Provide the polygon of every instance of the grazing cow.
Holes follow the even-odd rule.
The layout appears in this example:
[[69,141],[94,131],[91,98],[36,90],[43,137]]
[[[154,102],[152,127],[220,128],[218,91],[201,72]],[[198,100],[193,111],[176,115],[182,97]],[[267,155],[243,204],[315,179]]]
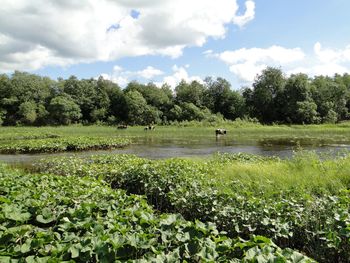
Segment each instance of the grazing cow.
[[145,131],[150,130],[155,130],[155,126],[154,126],[148,125],[150,126],[146,126],[144,129]]
[[119,129],[126,129],[129,127],[126,125],[120,125],[116,128]]
[[226,129],[216,129],[215,133],[217,134],[215,135],[226,135],[227,132]]

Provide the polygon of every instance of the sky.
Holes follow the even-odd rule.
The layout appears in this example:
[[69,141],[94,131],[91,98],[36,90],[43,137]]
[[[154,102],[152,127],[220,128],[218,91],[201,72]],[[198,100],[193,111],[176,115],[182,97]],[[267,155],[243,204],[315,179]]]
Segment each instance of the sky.
[[0,73],[12,74],[15,70],[30,72],[55,79],[59,77],[67,78],[72,75],[82,78],[96,78],[100,76],[118,83],[122,87],[134,79],[143,83],[153,82],[160,86],[165,82],[174,87],[182,80],[189,81],[195,80],[202,81],[206,76],[223,77],[232,84],[232,88],[237,90],[244,86],[250,86],[258,74],[267,66],[280,67],[287,76],[302,72],[311,76],[350,73],[350,1],[344,0],[141,0],[2,0],[0,7]]

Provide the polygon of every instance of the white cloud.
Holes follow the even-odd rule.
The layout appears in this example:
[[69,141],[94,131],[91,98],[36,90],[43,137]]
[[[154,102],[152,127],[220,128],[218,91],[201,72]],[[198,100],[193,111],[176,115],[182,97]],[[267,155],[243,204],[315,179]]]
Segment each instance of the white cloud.
[[203,54],[207,57],[209,57],[213,54],[213,50],[209,49],[210,50],[206,50],[201,54]]
[[332,76],[337,73],[341,74],[350,72],[350,45],[342,49],[321,48],[323,47],[318,41],[314,46],[314,50],[313,54],[305,54],[303,50],[299,48],[286,48],[278,46],[272,46],[268,48],[254,48],[248,49],[244,48],[231,51],[225,51],[218,54],[211,52],[205,52],[206,57],[215,57],[228,64],[230,71],[239,79],[242,84],[250,83],[254,81],[255,76],[268,66],[280,67],[288,74],[305,73],[310,76],[325,75]]
[[328,76],[333,76],[336,74],[340,74],[349,73],[350,71],[350,67],[341,66],[341,65],[333,63],[327,63],[325,64],[313,65],[309,67],[304,67],[302,66],[294,68],[286,71],[288,75],[300,73],[304,73],[310,76],[317,76],[321,75]]
[[248,2],[247,0],[245,4],[246,8],[246,11],[244,15],[240,16],[236,16],[233,18],[233,22],[239,26],[242,27],[247,23],[252,20],[254,19],[255,15],[255,2],[250,0]]
[[334,63],[349,62],[350,60],[350,45],[346,46],[345,49],[341,50],[332,49],[328,48],[323,49],[321,43],[317,42],[314,46],[314,50],[315,54],[320,61],[324,63]]
[[116,64],[113,68],[113,72],[119,72],[123,71],[123,68],[121,66],[117,65]]
[[221,60],[229,65],[230,71],[236,75],[242,82],[252,82],[257,74],[261,72],[267,65],[272,66],[286,65],[287,64],[303,60],[305,56],[304,52],[300,48],[288,49],[283,47],[277,46],[272,46],[266,49],[258,48],[254,48],[248,49],[244,48],[232,51],[225,51],[219,54],[214,55]]
[[118,65],[114,66],[112,71],[110,74],[104,73],[100,74],[103,78],[112,81],[116,83],[122,87],[124,87],[131,81],[136,79],[141,82],[147,82],[151,80],[153,83],[159,87],[166,83],[174,88],[183,80],[187,82],[190,82],[195,80],[203,84],[202,78],[198,76],[190,76],[187,71],[190,65],[186,64],[185,66],[180,66],[174,65],[172,68],[172,74],[164,76],[160,81],[155,81],[151,79],[155,77],[159,77],[165,73],[151,66],[149,66],[142,70],[136,71],[129,71],[124,69]]
[[120,76],[114,72],[111,74],[103,73],[99,75],[102,77],[106,80],[109,80],[113,82],[118,84],[119,86],[124,87],[129,83],[129,81],[126,77]]
[[127,85],[131,80],[138,79],[143,79],[147,81],[151,80],[153,78],[165,74],[160,70],[151,66],[147,66],[145,69],[137,71],[131,71],[123,69],[121,66],[117,65],[116,64],[113,68],[112,72],[110,74],[106,73],[99,74],[105,79],[110,80],[114,82],[123,87]]
[[153,79],[151,78],[161,75],[165,74],[160,70],[152,67],[153,66],[149,66],[143,70],[137,72],[137,76],[138,75],[144,78],[150,80],[148,79]]
[[229,64],[234,64],[248,62],[256,64],[264,62],[289,63],[303,59],[305,55],[300,48],[288,49],[283,47],[277,46],[272,46],[266,49],[258,48],[253,48],[249,49],[243,48],[238,50],[232,51],[227,51],[223,52],[218,55],[221,60]]
[[307,57],[307,58],[304,62],[305,65],[290,69],[287,73],[290,74],[302,72],[307,74],[311,76],[324,75],[332,76],[337,73],[339,74],[350,73],[350,44],[343,49],[322,48],[321,43],[317,42],[314,46],[314,54]]
[[[246,2],[245,14],[237,15],[239,8],[236,0],[220,0],[216,1],[208,0],[197,1],[193,0],[138,0],[88,0],[84,1],[72,0],[37,0],[33,1],[15,0],[3,0],[0,6],[0,72],[19,70],[32,70],[48,65],[68,65],[81,62],[106,61],[111,61],[122,57],[146,55],[162,55],[174,58],[181,56],[184,48],[190,46],[202,46],[209,37],[216,38],[225,38],[227,24],[242,26],[254,18],[254,2],[250,0]],[[132,15],[136,12],[138,16]]]
[[236,64],[232,65],[229,67],[230,71],[238,77],[241,81],[245,83],[248,82],[252,82],[258,73],[263,72],[261,71],[267,67],[267,66],[268,65],[264,64],[257,65],[253,63],[247,62],[246,63]]
[[157,82],[156,85],[160,86],[165,83],[166,83],[172,87],[173,88],[174,88],[183,80],[187,82],[190,82],[195,80],[201,83],[204,81],[198,76],[189,76],[188,72],[187,72],[186,68],[190,67],[186,65],[185,67],[174,65],[172,68],[174,74],[164,77],[162,82]]

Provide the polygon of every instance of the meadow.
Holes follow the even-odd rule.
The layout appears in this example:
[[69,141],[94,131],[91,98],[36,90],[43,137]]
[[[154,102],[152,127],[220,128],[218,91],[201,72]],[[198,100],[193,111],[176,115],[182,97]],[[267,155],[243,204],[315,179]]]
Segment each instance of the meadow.
[[[312,262],[311,258],[320,262],[350,262],[350,156],[346,153],[336,156],[320,156],[314,152],[304,151],[299,147],[299,143],[350,143],[350,124],[324,125],[270,126],[236,121],[219,124],[228,130],[227,138],[246,141],[261,140],[265,143],[287,142],[300,148],[291,159],[284,159],[247,154],[218,153],[208,158],[179,158],[152,160],[128,154],[114,154],[61,157],[48,157],[32,164],[0,167],[0,262],[6,262],[97,262],[172,262],[176,261],[197,262]],[[216,127],[189,122],[171,126],[159,126],[153,131],[145,131],[139,126],[120,131],[117,127],[99,126],[36,127],[1,127],[0,150],[11,145],[13,149],[33,149],[37,152],[72,151],[83,150],[87,147],[112,147],[106,141],[116,143],[116,148],[149,138],[154,140],[168,138],[190,142],[212,138]],[[58,144],[52,148],[48,142],[55,141],[78,142],[81,148],[63,148]]]

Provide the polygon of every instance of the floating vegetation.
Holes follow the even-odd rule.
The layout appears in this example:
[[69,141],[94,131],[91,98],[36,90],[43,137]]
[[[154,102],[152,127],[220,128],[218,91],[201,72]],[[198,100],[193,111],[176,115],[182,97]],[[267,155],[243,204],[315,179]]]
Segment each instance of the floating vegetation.
[[21,140],[17,140],[10,142],[4,143],[0,143],[0,153],[14,154],[17,153],[47,153],[69,151],[97,150],[113,149],[125,147],[131,143],[130,139],[124,138],[115,138],[95,137],[80,136],[76,137],[63,137],[55,138],[37,139]]

